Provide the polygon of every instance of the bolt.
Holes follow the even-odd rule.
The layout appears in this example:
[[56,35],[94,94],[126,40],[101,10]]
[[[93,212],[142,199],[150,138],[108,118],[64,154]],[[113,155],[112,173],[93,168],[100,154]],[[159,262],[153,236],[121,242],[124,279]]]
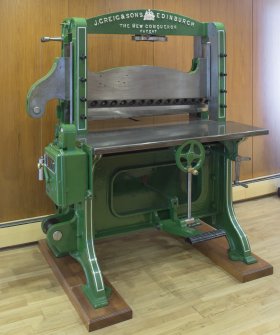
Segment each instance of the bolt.
[[86,120],[87,118],[88,117],[84,114],[80,115],[80,117],[81,120]]
[[80,56],[80,59],[84,61],[87,57],[83,52]]
[[57,241],[61,240],[62,236],[62,235],[61,231],[56,231],[54,232],[52,238],[53,236],[53,240]]
[[34,115],[35,114],[37,114],[35,115],[40,114],[41,110],[40,112],[40,107],[36,106],[33,108]]

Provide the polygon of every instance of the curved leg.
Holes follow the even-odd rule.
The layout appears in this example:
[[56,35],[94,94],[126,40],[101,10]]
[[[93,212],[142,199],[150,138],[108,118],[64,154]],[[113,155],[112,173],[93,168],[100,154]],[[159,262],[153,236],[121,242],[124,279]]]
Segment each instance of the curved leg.
[[94,244],[94,229],[92,219],[92,200],[90,199],[85,201],[84,205],[78,205],[76,210],[76,214],[78,218],[78,227],[77,236],[78,240],[77,251],[71,253],[71,256],[75,258],[81,265],[84,271],[86,278],[86,283],[83,287],[83,291],[86,296],[92,305],[96,308],[102,307],[108,305],[108,297],[110,294],[110,289],[104,286],[103,278],[98,262],[95,251]]
[[48,245],[56,257],[61,257],[69,254],[81,264],[86,278],[86,283],[83,287],[83,291],[93,307],[96,308],[102,307],[108,305],[108,296],[110,295],[110,291],[104,284],[102,275],[95,252],[94,243],[94,229],[92,219],[92,200],[89,199],[80,204],[76,205],[75,208],[59,214],[48,217],[43,224],[46,228],[47,239]]
[[233,209],[232,200],[232,172],[231,161],[225,157],[221,156],[219,160],[216,160],[220,163],[220,167],[224,167],[220,171],[220,178],[218,178],[218,185],[217,185],[219,192],[219,203],[218,208],[219,206],[218,214],[212,222],[214,226],[224,229],[226,233],[229,246],[228,254],[230,259],[235,260],[243,261],[247,264],[251,264],[257,261],[252,255],[250,245],[247,237],[245,233],[239,224]]

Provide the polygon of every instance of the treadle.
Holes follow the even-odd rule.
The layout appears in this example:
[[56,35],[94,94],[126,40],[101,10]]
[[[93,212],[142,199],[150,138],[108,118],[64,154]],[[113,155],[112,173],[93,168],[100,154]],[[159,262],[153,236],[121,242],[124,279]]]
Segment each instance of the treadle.
[[221,229],[217,229],[217,230],[210,231],[202,233],[198,235],[186,238],[185,240],[191,244],[194,244],[210,240],[221,237],[226,236],[226,235],[225,231]]

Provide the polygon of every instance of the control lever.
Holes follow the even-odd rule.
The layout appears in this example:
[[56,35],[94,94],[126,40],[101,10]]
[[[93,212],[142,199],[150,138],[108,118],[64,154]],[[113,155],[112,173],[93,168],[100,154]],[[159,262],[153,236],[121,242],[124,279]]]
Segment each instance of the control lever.
[[46,37],[41,37],[41,42],[46,42],[57,41],[59,42],[63,40],[62,37],[50,37],[44,36]]
[[239,181],[240,177],[240,166],[242,161],[248,161],[252,159],[250,157],[237,155],[235,159],[235,179],[233,183],[237,186],[241,186],[245,188],[248,188],[248,185],[246,183],[242,182]]
[[38,170],[38,180],[40,181],[44,180],[44,173],[43,169],[44,165],[44,158],[45,157],[41,156],[38,161],[38,166],[37,164]]

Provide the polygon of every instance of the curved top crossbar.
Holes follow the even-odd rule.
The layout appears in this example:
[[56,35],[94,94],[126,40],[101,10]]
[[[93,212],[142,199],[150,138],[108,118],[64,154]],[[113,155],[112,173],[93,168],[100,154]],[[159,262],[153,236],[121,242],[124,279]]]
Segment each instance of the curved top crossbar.
[[156,35],[160,36],[173,35],[196,36],[203,36],[207,35],[207,24],[192,19],[188,17],[169,12],[157,10],[151,10],[139,9],[137,10],[131,10],[111,13],[87,19],[87,32],[94,34],[125,34]]

